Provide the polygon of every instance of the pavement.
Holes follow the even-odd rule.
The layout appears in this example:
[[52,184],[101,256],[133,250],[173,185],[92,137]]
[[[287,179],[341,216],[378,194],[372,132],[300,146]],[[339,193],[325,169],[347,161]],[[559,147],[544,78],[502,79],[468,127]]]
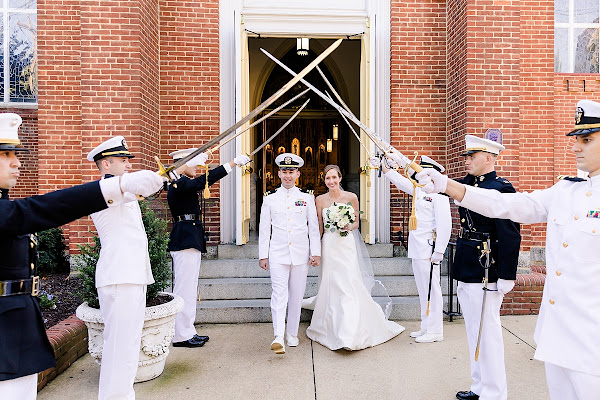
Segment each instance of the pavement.
[[[305,332],[308,324],[302,323],[300,329],[300,345],[295,348],[286,347],[286,355],[276,355],[269,349],[272,338],[272,325],[268,323],[234,324],[209,324],[196,326],[198,334],[211,336],[204,347],[195,349],[171,348],[163,374],[154,380],[135,384],[136,399],[141,400],[165,399],[174,400],[230,399],[259,400],[280,399],[293,400],[388,399],[433,400],[453,400],[457,391],[469,389],[471,383],[468,350],[463,319],[456,319],[452,322],[444,322],[444,341],[430,344],[417,344],[408,333],[418,329],[419,323],[415,321],[397,321],[406,327],[405,331],[394,339],[373,348],[350,352],[344,350],[332,351],[307,338]],[[543,363],[533,359],[535,348],[533,333],[537,316],[502,316],[509,400],[549,400]],[[96,400],[98,391],[99,367],[87,353],[38,393],[38,400],[54,400],[65,399]]]

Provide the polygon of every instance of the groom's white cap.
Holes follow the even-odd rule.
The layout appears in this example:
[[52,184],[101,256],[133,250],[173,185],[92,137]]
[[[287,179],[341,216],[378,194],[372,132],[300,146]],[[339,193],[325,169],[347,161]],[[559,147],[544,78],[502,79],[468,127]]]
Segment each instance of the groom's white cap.
[[282,153],[276,157],[275,162],[280,169],[298,169],[304,165],[304,160],[296,154],[290,153]]

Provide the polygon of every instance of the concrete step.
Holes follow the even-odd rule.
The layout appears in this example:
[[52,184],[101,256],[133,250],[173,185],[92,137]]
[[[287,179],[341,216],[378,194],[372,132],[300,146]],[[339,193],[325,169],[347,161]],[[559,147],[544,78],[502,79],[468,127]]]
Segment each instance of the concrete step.
[[[200,324],[207,323],[239,323],[262,322],[271,322],[270,299],[250,299],[248,300],[203,300],[197,307],[196,323]],[[417,320],[420,318],[420,309],[418,297],[392,297],[392,310],[390,314],[390,319],[398,321]],[[302,309],[301,321],[310,321],[313,311]],[[447,309],[447,296],[444,296],[444,309]]]
[[[218,245],[218,259],[258,259],[258,244],[251,242],[240,246],[230,244]],[[367,244],[366,246],[370,256],[374,258],[389,258],[393,257],[393,244],[375,244],[371,245]]]
[[[257,259],[217,259],[215,260],[203,260],[201,265],[200,276],[201,279],[209,278],[246,277],[269,277],[269,272],[259,267]],[[396,257],[392,258],[371,258],[374,275],[392,276],[396,275],[405,276],[413,274],[410,259],[403,257]],[[308,276],[317,276],[319,268],[309,267]]]
[[[199,292],[201,299],[212,300],[270,299],[271,295],[271,285],[270,278],[266,277],[259,278],[226,278],[204,279],[199,280]],[[397,297],[416,296],[418,295],[414,277],[410,276],[379,276],[375,277],[382,282],[391,297]],[[305,297],[310,297],[316,295],[318,290],[318,278],[312,276],[307,278]],[[447,279],[442,279],[442,293],[448,293],[448,284]],[[373,295],[378,296],[384,295],[375,286]]]

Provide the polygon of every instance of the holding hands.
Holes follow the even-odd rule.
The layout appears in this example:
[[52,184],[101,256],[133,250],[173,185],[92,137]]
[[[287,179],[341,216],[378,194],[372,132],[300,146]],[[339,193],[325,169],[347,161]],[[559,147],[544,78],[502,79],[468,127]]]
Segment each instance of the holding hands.
[[318,267],[320,263],[320,256],[310,256],[309,261],[309,265],[311,266]]

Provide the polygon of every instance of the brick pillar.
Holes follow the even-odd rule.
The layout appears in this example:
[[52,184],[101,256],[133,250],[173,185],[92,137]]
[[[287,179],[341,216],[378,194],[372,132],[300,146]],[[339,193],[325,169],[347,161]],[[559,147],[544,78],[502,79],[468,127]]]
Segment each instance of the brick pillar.
[[[168,160],[168,154],[175,150],[199,146],[220,133],[219,128],[219,82],[219,0],[197,0],[192,2],[179,0],[160,0],[160,70],[161,86],[160,101],[161,123],[161,158]],[[209,234],[209,247],[218,244],[220,236],[219,229],[220,210],[219,201],[219,183],[211,186],[211,199],[207,202],[206,229]],[[210,162],[215,166],[219,164],[219,154],[216,154]]]
[[[391,62],[390,80],[391,86],[391,144],[410,158],[416,152],[430,156],[444,164],[446,163],[446,45],[446,2],[438,0],[393,0],[391,4],[391,30],[390,34]],[[400,196],[396,188],[392,186],[391,199],[391,236],[393,245],[400,245],[397,232],[401,227],[399,222],[408,215],[402,216]]]
[[[117,2],[96,0],[67,1],[43,0],[38,2],[40,63],[39,138],[39,182],[40,192],[98,179],[99,174],[94,164],[84,159],[88,152],[99,143],[114,135],[125,135],[132,152],[137,156],[133,161],[134,169],[153,167],[153,157],[159,151],[158,75],[158,0],[121,0]],[[70,225],[71,250],[75,243],[86,240],[91,223],[89,219],[83,219]]]

